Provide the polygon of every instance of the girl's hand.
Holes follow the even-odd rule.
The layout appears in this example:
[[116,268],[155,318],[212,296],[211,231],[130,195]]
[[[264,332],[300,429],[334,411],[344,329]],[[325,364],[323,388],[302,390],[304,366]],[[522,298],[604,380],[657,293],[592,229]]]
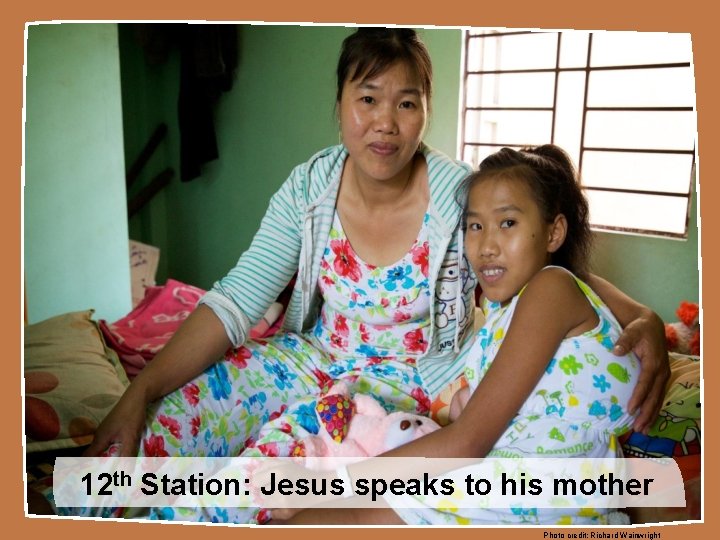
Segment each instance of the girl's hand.
[[645,314],[626,325],[613,350],[614,354],[621,356],[632,350],[637,355],[641,363],[641,370],[638,381],[628,405],[629,411],[638,412],[633,426],[633,430],[646,434],[654,421],[662,405],[670,372],[663,322],[658,315],[649,310],[645,310]]

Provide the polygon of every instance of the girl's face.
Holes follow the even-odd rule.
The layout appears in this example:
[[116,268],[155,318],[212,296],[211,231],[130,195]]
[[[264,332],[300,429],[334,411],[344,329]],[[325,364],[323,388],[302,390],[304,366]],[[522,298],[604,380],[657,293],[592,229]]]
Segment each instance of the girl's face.
[[491,177],[480,180],[469,191],[466,221],[467,225],[465,240],[466,252],[485,295],[492,301],[504,303],[510,300],[541,269],[550,262],[550,254],[559,248],[565,237],[565,217],[559,214],[551,224],[546,223],[529,187],[523,179],[508,177]]
[[349,152],[355,174],[364,179],[379,181],[396,180],[406,180],[410,170],[411,161],[418,148],[425,130],[427,115],[427,101],[420,82],[403,63],[398,62],[382,73],[370,79],[359,78],[353,81],[345,81],[341,100],[338,104],[342,139]]

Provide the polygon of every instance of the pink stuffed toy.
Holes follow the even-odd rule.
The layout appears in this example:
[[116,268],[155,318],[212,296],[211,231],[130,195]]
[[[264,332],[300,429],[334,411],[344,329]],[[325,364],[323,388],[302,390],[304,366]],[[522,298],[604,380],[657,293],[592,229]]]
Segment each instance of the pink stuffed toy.
[[336,383],[326,395],[319,400],[316,409],[320,424],[320,433],[302,439],[308,466],[319,466],[321,462],[313,463],[312,457],[365,457],[376,456],[439,429],[439,425],[427,417],[404,412],[388,413],[371,395],[357,394],[351,399],[345,383]]

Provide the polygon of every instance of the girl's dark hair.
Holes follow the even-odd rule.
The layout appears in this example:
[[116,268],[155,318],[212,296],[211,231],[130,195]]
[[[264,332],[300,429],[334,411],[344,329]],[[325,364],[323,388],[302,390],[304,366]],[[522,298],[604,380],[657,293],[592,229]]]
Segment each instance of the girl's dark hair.
[[519,151],[508,148],[504,148],[484,159],[480,164],[478,170],[465,179],[458,192],[463,210],[467,213],[467,202],[470,189],[486,178],[510,177],[524,180],[532,192],[546,222],[551,223],[559,213],[567,218],[568,228],[564,243],[551,257],[552,264],[564,267],[581,277],[587,275],[592,238],[589,222],[589,210],[588,203],[581,189],[578,175],[568,154],[558,146],[551,144],[523,149]]
[[344,40],[337,67],[337,103],[341,100],[343,87],[346,81],[353,81],[360,77],[364,79],[375,77],[398,62],[402,62],[413,71],[420,81],[429,106],[432,90],[432,67],[430,55],[414,29],[399,28],[369,27],[359,29]]

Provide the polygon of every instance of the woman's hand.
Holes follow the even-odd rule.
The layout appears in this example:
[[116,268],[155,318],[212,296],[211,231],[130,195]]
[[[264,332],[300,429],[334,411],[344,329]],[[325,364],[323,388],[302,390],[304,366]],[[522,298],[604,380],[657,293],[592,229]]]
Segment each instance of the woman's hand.
[[637,415],[633,425],[635,431],[647,434],[659,411],[665,395],[666,385],[670,375],[670,370],[664,330],[664,324],[660,317],[649,309],[645,309],[645,313],[625,326],[624,330],[613,348],[613,353],[621,356],[632,350],[640,359],[641,367],[639,378],[628,405],[629,410],[634,413],[637,409]]
[[587,277],[586,281],[608,306],[624,329],[613,350],[615,354],[621,356],[632,350],[641,361],[641,373],[628,405],[630,413],[638,412],[632,429],[646,434],[656,417],[661,407],[670,373],[663,322],[659,316],[647,307],[637,302],[602,278],[592,274]]
[[184,322],[168,342],[135,378],[113,409],[99,426],[92,444],[84,454],[88,456],[97,456],[104,452],[111,444],[120,445],[119,457],[131,457],[137,455],[138,444],[146,422],[146,408],[150,403],[179,388],[198,375],[219,359],[230,346],[223,324],[210,308],[204,305],[199,305]]
[[112,445],[117,447],[117,453],[112,454],[120,457],[132,457],[137,455],[138,447],[142,431],[145,425],[146,413],[146,401],[138,397],[131,385],[126,391],[116,405],[100,424],[90,445],[83,455],[90,457],[96,457],[104,453]]

